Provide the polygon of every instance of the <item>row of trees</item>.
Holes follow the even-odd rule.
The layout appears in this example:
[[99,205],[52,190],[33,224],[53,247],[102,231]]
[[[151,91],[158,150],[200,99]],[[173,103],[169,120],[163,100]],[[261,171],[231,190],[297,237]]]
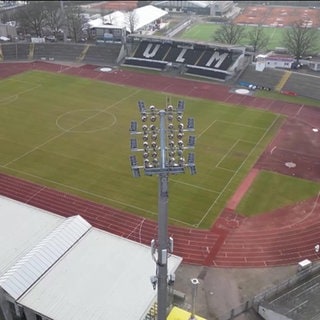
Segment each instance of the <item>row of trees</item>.
[[[298,20],[289,27],[284,29],[283,38],[283,46],[295,57],[298,63],[300,58],[314,51],[317,47],[318,43],[318,39],[317,29],[308,27],[305,24],[303,20]],[[215,33],[213,37],[214,41],[231,45],[239,44],[244,37],[248,38],[248,42],[254,53],[255,53],[266,48],[269,42],[269,38],[265,32],[265,28],[259,26],[252,28],[247,33],[245,26],[233,24],[223,24]]]
[[[85,32],[84,28],[85,22],[84,16],[78,1],[29,1],[29,3],[14,11],[11,16],[5,11],[0,15],[2,23],[13,20],[17,22],[19,32],[37,37],[42,37],[49,34],[67,36],[76,42],[80,41],[83,37]],[[213,41],[226,44],[233,45],[239,44],[244,37],[246,37],[250,46],[255,53],[264,49],[268,46],[269,39],[265,32],[265,30],[261,25],[246,31],[245,26],[238,25],[231,23],[229,24],[223,24],[214,34]],[[283,38],[283,47],[287,48],[291,54],[295,56],[298,61],[303,56],[313,51],[318,43],[317,38],[317,30],[306,26],[304,21],[300,20],[295,22],[292,26],[284,29]],[[137,22],[135,15],[129,15],[129,24],[132,33]],[[90,38],[90,32],[85,35]]]
[[83,26],[85,22],[81,8],[77,3],[70,1],[30,1],[29,3],[18,8],[11,14],[5,11],[1,15],[1,22],[5,23],[8,21],[17,21],[18,32],[24,34],[30,34],[36,37],[42,37],[48,34],[58,35],[58,33],[68,35],[73,41],[78,42],[83,36]]

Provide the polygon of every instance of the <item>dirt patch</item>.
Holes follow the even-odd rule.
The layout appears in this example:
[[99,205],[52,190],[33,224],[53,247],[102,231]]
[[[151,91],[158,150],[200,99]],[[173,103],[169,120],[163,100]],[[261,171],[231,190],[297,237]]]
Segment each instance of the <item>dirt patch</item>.
[[234,19],[234,22],[240,24],[245,24],[266,25],[276,27],[284,27],[290,25],[298,20],[303,20],[306,26],[316,28],[320,26],[320,18],[319,13],[317,9],[310,8],[292,7],[285,7],[253,6],[249,6],[244,9],[243,13],[238,16]]
[[242,198],[248,190],[253,182],[259,171],[260,170],[253,168],[249,173],[240,185],[232,197],[228,202],[226,206],[226,208],[233,210],[235,210]]
[[283,174],[297,177],[315,181],[320,181],[320,133],[315,130],[312,126],[298,119],[288,118],[283,124],[274,140],[267,148],[256,163],[255,168],[269,170]]

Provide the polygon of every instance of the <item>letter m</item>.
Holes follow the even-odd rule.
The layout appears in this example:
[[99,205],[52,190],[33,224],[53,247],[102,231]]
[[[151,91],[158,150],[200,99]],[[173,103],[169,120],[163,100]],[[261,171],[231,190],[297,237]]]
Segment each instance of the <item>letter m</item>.
[[[216,50],[206,64],[207,67],[219,68],[224,61],[228,56],[228,53],[224,53],[220,55],[221,54],[217,51]],[[212,66],[211,66],[214,61],[216,63]]]

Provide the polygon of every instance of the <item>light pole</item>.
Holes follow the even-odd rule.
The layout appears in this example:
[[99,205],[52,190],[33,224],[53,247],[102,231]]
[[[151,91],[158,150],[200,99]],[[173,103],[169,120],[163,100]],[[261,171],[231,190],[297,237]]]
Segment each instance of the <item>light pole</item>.
[[[151,242],[152,257],[156,263],[156,275],[151,277],[151,281],[154,289],[158,286],[157,299],[157,320],[165,320],[167,313],[167,287],[169,282],[170,286],[174,281],[174,274],[168,278],[168,255],[173,252],[173,239],[168,237],[168,178],[169,174],[177,174],[185,172],[185,168],[189,168],[191,175],[196,173],[193,153],[189,153],[187,162],[183,156],[184,149],[193,149],[195,145],[195,136],[189,135],[187,145],[184,144],[185,133],[194,131],[194,118],[188,118],[186,129],[183,124],[184,101],[180,100],[176,108],[170,104],[164,109],[159,110],[152,105],[146,109],[143,101],[139,101],[138,105],[141,116],[141,120],[143,124],[141,130],[138,130],[138,125],[136,121],[131,121],[130,134],[136,138],[130,138],[130,143],[131,151],[138,152],[142,155],[141,164],[140,166],[135,155],[130,155],[130,161],[132,172],[134,177],[140,177],[140,169],[143,169],[145,174],[149,176],[155,175],[159,175],[158,200],[158,237],[157,241],[153,239]],[[142,137],[142,141],[138,142],[137,137]],[[141,144],[140,148],[137,146]]]

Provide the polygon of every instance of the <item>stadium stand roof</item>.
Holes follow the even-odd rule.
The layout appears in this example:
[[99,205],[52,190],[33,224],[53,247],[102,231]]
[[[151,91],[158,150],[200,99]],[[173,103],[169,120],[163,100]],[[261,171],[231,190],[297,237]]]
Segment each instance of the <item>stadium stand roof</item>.
[[[151,255],[149,247],[117,236],[93,227],[80,216],[73,216],[69,218],[64,218],[43,210],[0,196],[0,203],[0,295],[5,291],[17,304],[27,310],[55,320],[124,319],[130,320],[143,319],[156,299],[156,292],[152,287],[149,277],[155,274],[156,267]],[[174,273],[183,259],[173,255],[169,257],[168,272]]]
[[169,0],[171,1],[154,1],[155,5],[161,5],[176,6],[191,7],[189,6],[205,8],[209,6],[212,2],[213,1],[173,1]]
[[134,20],[133,23],[134,31],[136,31],[159,19],[168,14],[166,11],[155,7],[156,6],[148,5],[143,7],[137,8],[130,12],[115,11],[111,13],[100,18],[88,21],[88,25],[92,28],[108,28],[113,27],[122,28],[126,28],[127,32],[131,33],[130,26],[130,19]]
[[259,314],[265,319],[277,319],[300,320],[313,320],[320,319],[319,297],[320,293],[320,276],[319,271],[313,274],[306,271],[298,282],[282,291],[277,292],[276,294],[263,302],[259,306]]

